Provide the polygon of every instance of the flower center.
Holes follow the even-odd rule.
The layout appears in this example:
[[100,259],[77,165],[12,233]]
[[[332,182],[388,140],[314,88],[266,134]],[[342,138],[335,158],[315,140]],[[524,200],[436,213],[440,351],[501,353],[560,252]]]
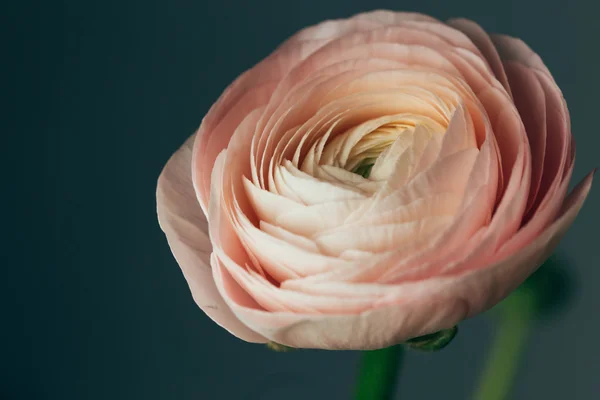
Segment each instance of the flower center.
[[318,164],[339,168],[354,173],[374,182],[386,180],[397,168],[410,168],[412,164],[418,161],[420,155],[431,138],[443,134],[445,128],[438,123],[427,117],[409,114],[399,114],[386,116],[364,122],[328,140],[322,151],[323,156]]
[[368,178],[376,161],[381,154],[390,148],[400,135],[410,130],[414,130],[414,126],[399,122],[394,122],[380,126],[362,138],[353,148],[350,154],[351,156],[345,169],[362,176]]

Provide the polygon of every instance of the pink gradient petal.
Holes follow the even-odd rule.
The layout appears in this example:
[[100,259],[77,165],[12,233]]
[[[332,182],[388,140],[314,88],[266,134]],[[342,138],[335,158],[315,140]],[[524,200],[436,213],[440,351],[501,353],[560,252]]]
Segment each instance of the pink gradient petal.
[[552,75],[540,57],[520,39],[504,35],[497,35],[491,35],[491,39],[503,60],[506,61],[514,60],[530,68],[535,69],[543,73],[555,83]]
[[442,23],[433,17],[419,13],[413,12],[401,12],[386,10],[376,10],[358,14],[353,17],[357,19],[375,21],[385,25],[395,25],[407,21],[438,22]]
[[407,12],[395,12],[384,10],[376,10],[368,12],[357,14],[347,19],[328,20],[313,26],[305,28],[284,43],[284,46],[294,44],[298,41],[311,40],[321,40],[325,39],[330,40],[358,31],[363,31],[378,28],[387,25],[395,25],[409,21],[415,21],[441,24],[434,18],[423,14]]
[[490,37],[479,25],[472,21],[464,19],[450,19],[447,23],[467,35],[479,49],[483,54],[499,82],[500,82],[508,93],[511,94],[511,89],[499,55],[494,43]]
[[192,136],[184,144],[171,158],[163,170],[158,180],[157,195],[157,212],[160,225],[167,237],[171,250],[180,266],[189,286],[196,303],[211,319],[234,335],[243,340],[251,342],[262,343],[267,341],[264,337],[243,325],[233,314],[217,290],[212,274],[209,260],[212,246],[208,236],[208,226],[206,218],[199,204],[194,191],[191,178],[191,168],[192,148],[194,137]]
[[537,196],[540,186],[545,159],[547,130],[546,121],[546,101],[543,88],[534,72],[518,63],[510,62],[505,65],[506,70],[514,95],[515,103],[523,121],[528,137],[530,145],[532,157],[532,176],[531,181],[532,185],[529,195],[526,212],[530,210]]
[[[553,79],[550,73],[539,57],[525,44],[520,40],[506,36],[493,36],[506,65],[512,72],[513,79],[519,79],[517,74],[521,74],[521,80],[514,83],[522,86],[529,85],[529,99],[535,92],[538,98],[524,105],[526,93],[521,100],[517,99],[517,105],[521,105],[520,112],[525,123],[529,123],[528,136],[533,139],[532,155],[537,158],[536,163],[544,162],[540,173],[534,172],[533,178],[538,179],[537,190],[530,198],[528,219],[532,216],[545,198],[554,196],[567,171],[574,148],[570,131],[570,119],[566,103],[560,90]],[[553,140],[544,140],[543,160],[538,155],[541,151],[541,144],[539,139],[542,134]],[[547,132],[539,133],[539,126],[542,122]],[[545,111],[538,111],[541,105],[545,106]],[[537,123],[532,123],[532,118],[537,118]],[[540,121],[542,114],[546,121]],[[523,82],[525,74],[528,82]]]

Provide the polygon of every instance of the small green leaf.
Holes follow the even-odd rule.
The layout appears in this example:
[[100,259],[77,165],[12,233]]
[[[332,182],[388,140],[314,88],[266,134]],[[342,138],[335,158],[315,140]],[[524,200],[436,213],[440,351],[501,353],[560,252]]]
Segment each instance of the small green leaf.
[[406,344],[410,348],[421,351],[432,352],[439,351],[448,345],[455,337],[458,331],[458,327],[456,325],[454,328],[443,330],[430,334],[414,338],[407,341]]
[[362,176],[365,178],[368,178],[372,169],[374,165],[374,163],[367,163],[369,164],[364,164],[360,165],[353,170],[352,172]]
[[268,342],[267,345],[267,347],[271,350],[278,352],[287,352],[295,350],[295,348],[290,347],[274,342]]

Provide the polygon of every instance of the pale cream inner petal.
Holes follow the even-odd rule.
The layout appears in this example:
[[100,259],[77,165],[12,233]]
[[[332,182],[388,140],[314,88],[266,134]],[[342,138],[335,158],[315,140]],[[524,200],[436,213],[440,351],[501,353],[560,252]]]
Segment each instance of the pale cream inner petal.
[[[359,271],[382,275],[376,267],[392,257],[400,259],[426,248],[455,224],[466,200],[472,201],[473,191],[482,185],[468,184],[479,154],[480,137],[486,137],[485,116],[480,115],[481,106],[466,84],[455,76],[405,68],[388,69],[387,65],[381,70],[349,71],[311,78],[290,93],[258,121],[250,143],[249,172],[243,179],[242,192],[234,192],[234,196],[246,195],[255,215],[247,216],[234,200],[230,209],[236,230],[249,255],[250,277],[245,284],[280,285],[285,282],[330,276],[350,274],[358,279],[367,277]],[[293,306],[262,298],[260,304],[269,309],[285,309]]]

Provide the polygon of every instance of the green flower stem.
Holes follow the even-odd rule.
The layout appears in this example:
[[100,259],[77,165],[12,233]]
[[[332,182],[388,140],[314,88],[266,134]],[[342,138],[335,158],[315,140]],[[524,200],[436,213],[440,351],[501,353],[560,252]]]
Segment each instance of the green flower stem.
[[525,346],[531,330],[538,304],[535,291],[527,288],[520,288],[499,305],[499,317],[498,321],[499,327],[491,346],[491,351],[483,372],[478,389],[475,393],[474,400],[509,400],[514,381]]
[[404,350],[403,345],[398,345],[387,348],[378,350],[363,352],[355,400],[389,400],[393,397],[396,386],[396,381],[402,362]]

